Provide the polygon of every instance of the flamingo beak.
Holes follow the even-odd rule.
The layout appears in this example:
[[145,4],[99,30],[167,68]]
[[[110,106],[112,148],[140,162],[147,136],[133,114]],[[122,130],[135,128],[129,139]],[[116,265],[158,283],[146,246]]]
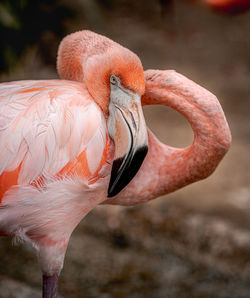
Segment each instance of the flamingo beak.
[[[134,177],[138,171],[148,151],[148,141],[147,130],[141,106],[140,96],[129,91],[125,92],[120,89],[119,92],[114,93],[123,97],[118,100],[115,95],[112,101],[112,96],[109,107],[110,114],[108,124],[109,132],[115,143],[115,151],[108,191],[108,197],[112,197],[118,194]],[[112,95],[112,89],[110,94]]]

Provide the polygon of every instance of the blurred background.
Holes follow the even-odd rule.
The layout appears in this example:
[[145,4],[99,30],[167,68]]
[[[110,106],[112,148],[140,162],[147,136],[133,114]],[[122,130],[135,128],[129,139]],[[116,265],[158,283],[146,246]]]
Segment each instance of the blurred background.
[[[89,29],[109,37],[135,52],[141,59],[145,69],[174,69],[208,89],[217,96],[224,110],[232,132],[233,142],[229,152],[211,177],[144,205],[131,208],[108,206],[101,206],[92,211],[75,230],[71,239],[59,285],[61,297],[136,298],[184,298],[197,297],[250,298],[250,160],[249,155],[250,135],[250,21],[249,0],[231,1],[167,0],[70,0],[18,0],[14,1],[0,0],[0,82],[27,79],[48,79],[57,78],[55,62],[58,44],[64,35],[78,30]],[[12,246],[10,238],[1,238],[0,243],[0,297],[40,297],[41,275],[35,256],[28,246]],[[149,107],[144,108],[147,124],[162,141],[172,146],[183,147],[192,143],[192,132],[188,123],[176,112],[165,107]]]

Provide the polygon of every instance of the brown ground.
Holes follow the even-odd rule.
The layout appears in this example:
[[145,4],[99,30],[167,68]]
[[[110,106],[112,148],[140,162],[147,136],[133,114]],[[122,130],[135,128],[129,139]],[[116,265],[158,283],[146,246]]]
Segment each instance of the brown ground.
[[[145,205],[132,208],[125,208],[106,206],[96,208],[81,224],[72,236],[60,282],[60,292],[64,297],[133,298],[197,297],[201,298],[216,297],[227,298],[250,297],[250,235],[249,231],[250,221],[248,214],[250,210],[250,161],[249,156],[250,134],[250,13],[232,17],[217,15],[199,6],[193,6],[183,1],[176,1],[175,11],[162,20],[160,16],[160,10],[157,5],[140,9],[135,5],[116,7],[105,12],[84,6],[84,10],[90,9],[94,14],[87,13],[89,19],[85,18],[85,24],[80,24],[79,20],[70,25],[73,31],[85,27],[109,36],[136,52],[141,58],[145,68],[174,69],[187,76],[216,94],[222,105],[229,123],[233,137],[232,147],[214,174],[209,178]],[[40,281],[40,272],[34,256],[29,247],[13,247],[8,239],[2,238],[0,242],[1,266],[0,297],[39,297]],[[192,140],[192,132],[187,122],[175,112],[166,108],[146,107],[145,113],[148,124],[164,143],[177,146],[187,146]],[[37,59],[35,51],[31,49],[15,73],[8,76],[2,75],[2,80],[26,78],[55,78],[54,71],[41,65]]]

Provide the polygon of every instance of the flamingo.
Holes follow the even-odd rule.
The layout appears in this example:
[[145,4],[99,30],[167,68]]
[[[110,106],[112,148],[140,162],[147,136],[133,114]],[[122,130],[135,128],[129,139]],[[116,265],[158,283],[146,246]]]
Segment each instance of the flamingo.
[[[216,97],[208,91],[175,71],[148,70],[144,72],[140,59],[132,52],[111,40],[90,31],[84,30],[65,37],[60,44],[58,52],[57,67],[61,80],[39,80],[17,81],[0,84],[0,234],[14,236],[17,241],[30,243],[35,249],[43,276],[43,298],[57,297],[58,278],[63,266],[64,257],[71,234],[80,221],[98,204],[136,205],[151,200],[209,176],[215,169],[228,150],[231,142],[231,134],[222,109]],[[194,142],[187,148],[174,148],[161,143],[146,126],[141,106],[153,104],[169,106],[182,114],[189,122],[194,132]]]

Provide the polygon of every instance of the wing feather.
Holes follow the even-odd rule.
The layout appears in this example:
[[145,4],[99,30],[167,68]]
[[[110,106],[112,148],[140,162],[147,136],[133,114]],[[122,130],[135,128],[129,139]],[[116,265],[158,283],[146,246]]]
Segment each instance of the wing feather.
[[18,180],[19,184],[31,183],[35,180],[44,175],[54,175],[61,171],[67,164],[72,161],[84,150],[86,150],[89,168],[91,173],[95,173],[99,166],[104,150],[106,143],[106,122],[99,107],[93,101],[90,97],[86,88],[83,84],[66,81],[58,81],[23,81],[0,84],[0,175],[5,171],[12,171],[20,166],[20,170]]
[[101,161],[102,155],[103,150],[104,152],[105,142],[105,138],[101,129],[97,131],[97,132],[91,140],[88,145],[87,151],[86,154],[87,154],[88,166],[91,173],[94,174],[97,170]]

